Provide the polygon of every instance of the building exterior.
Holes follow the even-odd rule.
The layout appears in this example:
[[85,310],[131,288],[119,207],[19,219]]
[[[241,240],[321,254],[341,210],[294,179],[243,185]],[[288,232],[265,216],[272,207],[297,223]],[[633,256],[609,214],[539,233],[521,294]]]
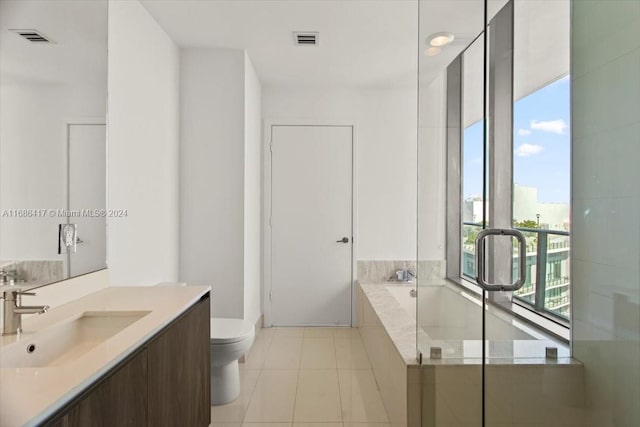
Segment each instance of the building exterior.
[[[514,184],[513,220],[515,225],[526,221],[536,221],[537,227],[531,228],[518,227],[525,235],[527,242],[527,276],[524,286],[514,294],[515,300],[529,307],[556,315],[568,320],[570,315],[570,274],[569,203],[542,203],[537,200],[538,188]],[[465,276],[476,277],[475,245],[475,237],[482,228],[481,222],[483,206],[483,201],[481,197],[474,196],[464,201],[463,208],[463,216],[465,224],[463,228],[463,242],[462,271]],[[544,287],[543,298],[536,302],[536,292],[538,282]],[[514,251],[514,278],[517,273],[517,251]]]

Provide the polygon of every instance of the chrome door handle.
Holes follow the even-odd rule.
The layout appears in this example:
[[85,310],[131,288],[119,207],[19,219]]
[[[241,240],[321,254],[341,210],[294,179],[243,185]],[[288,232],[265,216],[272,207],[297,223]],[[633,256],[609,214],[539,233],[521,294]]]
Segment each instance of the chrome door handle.
[[349,238],[347,237],[343,237],[342,239],[335,241],[338,243],[345,243],[345,244],[349,242]]
[[[484,229],[478,235],[475,242],[476,250],[476,272],[477,270],[476,281],[480,287],[487,291],[515,291],[519,289],[524,285],[526,278],[526,240],[524,236],[520,231],[512,229]],[[512,236],[516,238],[518,242],[519,252],[518,275],[516,282],[509,284],[490,284],[485,281],[485,248],[484,241],[487,237],[492,235],[499,236]]]

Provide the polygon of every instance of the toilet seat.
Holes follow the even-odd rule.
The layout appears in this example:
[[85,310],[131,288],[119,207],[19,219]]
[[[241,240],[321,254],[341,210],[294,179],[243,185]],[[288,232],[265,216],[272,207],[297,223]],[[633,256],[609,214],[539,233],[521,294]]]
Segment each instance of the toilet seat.
[[254,336],[254,325],[247,321],[242,319],[222,318],[211,318],[210,323],[210,340],[211,344],[226,344],[238,342],[245,340],[250,339]]

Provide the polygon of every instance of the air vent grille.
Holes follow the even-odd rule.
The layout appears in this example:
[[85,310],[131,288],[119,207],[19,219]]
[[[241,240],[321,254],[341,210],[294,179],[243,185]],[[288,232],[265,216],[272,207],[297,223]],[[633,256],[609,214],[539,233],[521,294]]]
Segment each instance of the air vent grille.
[[294,40],[294,44],[297,46],[319,46],[319,32],[293,32]]
[[27,40],[33,43],[52,43],[52,41],[48,38],[38,31],[33,29],[11,29],[11,31],[17,34]]

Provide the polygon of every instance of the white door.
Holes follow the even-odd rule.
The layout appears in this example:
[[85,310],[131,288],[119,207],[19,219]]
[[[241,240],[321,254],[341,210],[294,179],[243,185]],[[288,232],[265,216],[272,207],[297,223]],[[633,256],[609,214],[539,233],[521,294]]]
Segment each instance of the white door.
[[[69,125],[68,156],[68,207],[70,211],[83,210],[106,210],[106,125],[93,124]],[[106,216],[82,216],[69,218],[69,222],[77,224],[78,230],[77,251],[69,255],[69,273],[72,277],[105,268],[106,264]]]
[[272,285],[271,294],[272,322],[274,326],[296,326],[351,325],[352,241],[352,170],[353,128],[349,126],[272,126],[272,189],[271,236]]

